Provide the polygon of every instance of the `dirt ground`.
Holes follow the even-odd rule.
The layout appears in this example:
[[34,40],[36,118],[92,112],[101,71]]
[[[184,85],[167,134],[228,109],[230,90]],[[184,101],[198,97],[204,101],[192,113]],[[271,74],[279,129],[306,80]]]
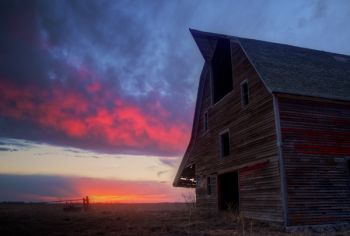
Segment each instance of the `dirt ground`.
[[212,216],[201,216],[196,213],[190,213],[190,208],[185,204],[98,204],[92,205],[88,211],[82,211],[69,212],[63,211],[63,205],[27,204],[0,204],[0,236],[15,235],[121,235],[129,236],[133,235],[137,236],[150,235],[171,235],[175,236],[198,235],[226,236],[231,235],[345,235],[350,235],[350,229],[327,229],[322,232],[309,230],[302,232],[298,232],[290,233],[282,232],[278,226],[272,226],[265,223],[261,223],[248,221],[229,213]]

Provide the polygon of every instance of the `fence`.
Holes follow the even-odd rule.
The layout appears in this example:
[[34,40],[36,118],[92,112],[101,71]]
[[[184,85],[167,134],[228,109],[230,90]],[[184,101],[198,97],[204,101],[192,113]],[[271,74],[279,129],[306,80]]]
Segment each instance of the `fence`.
[[[54,201],[50,202],[53,203],[65,203],[64,207],[63,208],[64,211],[78,211],[83,209],[85,211],[89,209],[90,207],[90,201],[88,196],[86,196],[86,197],[74,199],[66,199]],[[79,207],[80,204],[82,204],[82,207]]]

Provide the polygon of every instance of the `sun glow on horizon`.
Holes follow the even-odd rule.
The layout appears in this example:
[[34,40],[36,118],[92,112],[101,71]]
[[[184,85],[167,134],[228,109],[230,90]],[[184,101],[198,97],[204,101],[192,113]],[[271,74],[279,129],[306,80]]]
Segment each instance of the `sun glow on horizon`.
[[[172,202],[177,202],[176,200],[170,199],[169,198],[166,194],[148,195],[142,195],[130,194],[128,195],[95,195],[89,196],[91,203],[151,203]],[[179,202],[182,199],[178,199]]]
[[[109,154],[100,153],[74,148],[56,146],[16,139],[0,138],[0,201],[15,201],[52,202],[89,196],[92,202],[99,203],[145,203],[168,202],[179,202],[183,200],[181,196],[183,190],[171,186],[178,165],[181,158],[168,156],[164,157],[160,156]],[[19,192],[17,186],[23,186]]]

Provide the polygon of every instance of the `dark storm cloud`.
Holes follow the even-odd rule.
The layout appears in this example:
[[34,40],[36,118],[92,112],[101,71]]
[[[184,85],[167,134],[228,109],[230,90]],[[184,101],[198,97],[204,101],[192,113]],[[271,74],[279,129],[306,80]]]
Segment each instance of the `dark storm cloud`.
[[[143,153],[165,155],[181,153],[185,143],[166,150],[161,139],[166,140],[166,137],[153,138],[155,130],[163,129],[163,133],[168,129],[178,132],[172,123],[180,125],[182,139],[189,134],[193,104],[193,93],[189,87],[195,87],[195,83],[183,71],[190,70],[189,63],[184,63],[175,42],[171,42],[163,29],[155,27],[151,19],[159,18],[155,12],[162,12],[165,6],[163,2],[153,2],[149,4],[123,2],[113,3],[106,1],[50,1],[10,2],[1,2],[4,13],[2,19],[3,25],[9,26],[2,36],[2,44],[7,49],[3,51],[0,69],[0,76],[3,83],[1,89],[9,91],[2,97],[3,115],[0,127],[4,136],[46,141],[62,145],[69,145],[112,152]],[[91,120],[95,117],[94,126],[99,122],[97,115],[104,107],[109,113],[115,106],[116,99],[122,101],[124,110],[130,109],[121,114],[114,110],[116,116],[132,115],[134,119],[133,123],[144,123],[150,129],[142,131],[143,127],[134,124],[134,130],[124,131],[119,136],[126,136],[125,132],[137,133],[136,141],[131,141],[135,136],[125,139],[120,143],[115,139],[113,144],[106,144],[106,139],[110,140],[111,132],[121,130],[104,128],[104,138],[78,137],[71,136],[91,136],[89,131],[81,131],[92,124],[79,124],[79,120]],[[58,127],[50,119],[55,116],[62,120],[74,117]],[[76,113],[74,108],[88,104],[87,111]],[[61,104],[73,104],[55,110],[51,108]],[[73,105],[75,99],[80,99],[82,103]],[[130,143],[135,142],[144,143],[140,145]],[[72,96],[70,100],[62,98]],[[174,139],[180,138],[175,134]],[[164,146],[162,151],[159,146]]]
[[50,58],[40,49],[38,44],[39,40],[39,30],[38,25],[35,19],[37,12],[35,5],[32,1],[18,2],[20,1],[1,1],[0,6],[0,29],[1,27],[0,42],[1,47],[0,56],[0,64],[1,80],[5,80],[5,79],[17,82],[17,85],[25,85],[30,84],[34,79],[36,83],[41,83],[46,81],[46,70],[49,66],[50,62]]
[[[189,77],[188,71],[191,69],[190,56],[184,57],[183,43],[178,39],[184,35],[178,35],[177,24],[173,20],[176,15],[165,17],[165,15],[172,12],[170,7],[163,1],[137,2],[119,1],[112,4],[108,1],[78,1],[66,2],[58,1],[53,3],[49,2],[41,2],[38,20],[47,38],[49,44],[56,45],[61,48],[61,52],[57,52],[57,57],[69,57],[74,55],[77,59],[76,63],[86,63],[103,75],[104,79],[112,79],[119,87],[116,92],[125,97],[137,100],[150,98],[150,94],[158,94],[157,100],[168,97],[173,98],[179,90],[186,96],[175,96],[179,98],[185,97],[193,98],[193,92],[186,88],[190,86],[194,87],[194,79]],[[186,108],[191,107],[191,101],[182,100],[180,106]],[[182,14],[186,20],[190,15],[190,10],[182,9]],[[187,33],[187,40],[191,39],[186,27],[182,29]],[[173,104],[175,100],[167,101],[167,105]],[[175,117],[184,115],[174,112]],[[172,33],[171,28],[177,29]],[[186,91],[184,94],[182,89]]]
[[[190,134],[197,84],[203,60],[188,31],[189,27],[209,31],[290,44],[342,53],[350,54],[349,40],[350,36],[348,24],[349,20],[350,5],[349,1],[337,1],[337,5],[326,1],[149,1],[0,1],[0,24],[2,31],[0,38],[0,96],[0,136],[43,141],[60,145],[66,145],[109,152],[167,155],[182,154]],[[170,140],[181,140],[177,143]],[[174,161],[164,159],[170,163]]]
[[5,151],[8,152],[6,151],[14,152],[12,151],[17,151],[19,150],[14,148],[0,147],[0,153],[1,151]]
[[69,180],[69,177],[54,176],[40,175],[10,175],[0,174],[0,201],[24,201],[22,200],[31,201],[42,201],[49,200],[53,198],[58,199],[64,197],[80,196],[76,189]]
[[33,147],[33,143],[32,145],[30,142],[23,140],[12,139],[4,138],[0,137],[0,152],[11,152],[23,150]]

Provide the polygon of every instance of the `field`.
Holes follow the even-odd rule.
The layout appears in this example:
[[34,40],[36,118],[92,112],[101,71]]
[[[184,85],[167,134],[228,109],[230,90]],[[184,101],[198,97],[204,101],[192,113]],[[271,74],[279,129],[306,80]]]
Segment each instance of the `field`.
[[[268,225],[265,223],[252,222],[248,221],[229,213],[212,216],[199,216],[197,212],[190,214],[190,207],[185,204],[177,203],[179,204],[98,204],[92,205],[88,211],[77,211],[71,212],[63,211],[63,205],[27,204],[0,204],[0,235],[4,236],[11,235],[122,235],[129,236],[133,235],[137,236],[150,235],[175,235],[179,236],[194,235],[211,235],[215,236],[242,235],[320,235],[320,232],[313,230],[309,230],[305,232],[286,233],[281,231],[280,227]],[[323,229],[322,235],[350,235],[349,229],[336,229],[334,227],[327,229]]]

